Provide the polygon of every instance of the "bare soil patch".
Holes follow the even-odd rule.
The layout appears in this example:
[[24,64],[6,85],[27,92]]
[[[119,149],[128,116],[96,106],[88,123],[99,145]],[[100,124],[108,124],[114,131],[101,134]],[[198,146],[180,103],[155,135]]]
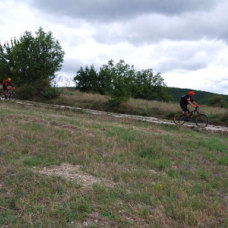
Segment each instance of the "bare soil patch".
[[66,179],[73,181],[77,181],[78,183],[82,184],[83,187],[87,187],[91,186],[95,184],[104,185],[108,187],[113,187],[114,183],[113,183],[108,180],[104,179],[100,179],[84,172],[82,171],[82,167],[78,165],[73,165],[66,163],[64,163],[59,166],[55,166],[45,167],[41,170],[37,170],[36,172],[43,175],[52,176],[59,176]]

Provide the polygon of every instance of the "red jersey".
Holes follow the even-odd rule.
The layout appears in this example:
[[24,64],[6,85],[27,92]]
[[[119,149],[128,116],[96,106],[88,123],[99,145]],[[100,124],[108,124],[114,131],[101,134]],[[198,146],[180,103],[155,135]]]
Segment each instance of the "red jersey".
[[3,88],[7,88],[9,85],[12,86],[14,85],[10,82],[11,81],[5,80],[3,83]]

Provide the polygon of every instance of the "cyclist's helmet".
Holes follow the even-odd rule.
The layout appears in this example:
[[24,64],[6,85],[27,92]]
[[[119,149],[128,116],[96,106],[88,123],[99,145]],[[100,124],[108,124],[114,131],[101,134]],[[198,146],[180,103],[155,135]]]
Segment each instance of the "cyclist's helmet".
[[193,90],[192,92],[191,90],[188,94],[188,95],[193,96],[194,94]]
[[10,82],[11,82],[11,78],[6,79]]

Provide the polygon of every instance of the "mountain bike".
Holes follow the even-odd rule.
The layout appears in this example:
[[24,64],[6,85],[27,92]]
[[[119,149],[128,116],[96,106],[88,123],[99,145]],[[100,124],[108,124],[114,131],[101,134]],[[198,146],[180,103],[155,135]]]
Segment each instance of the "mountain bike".
[[8,87],[8,90],[6,94],[5,95],[5,99],[14,100],[16,99],[16,96],[15,87]]
[[195,121],[196,125],[200,128],[203,128],[207,127],[208,123],[209,123],[209,119],[207,115],[199,112],[199,108],[197,107],[192,111],[190,112],[188,118],[183,112],[179,112],[174,115],[174,122],[177,126],[181,126],[182,125],[186,122],[190,122],[193,118],[194,117],[195,117]]

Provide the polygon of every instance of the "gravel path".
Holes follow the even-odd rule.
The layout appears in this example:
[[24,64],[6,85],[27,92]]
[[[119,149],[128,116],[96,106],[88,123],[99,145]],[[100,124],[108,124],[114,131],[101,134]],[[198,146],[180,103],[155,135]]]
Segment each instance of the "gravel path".
[[[70,110],[83,111],[83,112],[95,115],[109,115],[118,118],[126,118],[143,121],[159,124],[174,125],[173,121],[165,119],[160,119],[153,117],[148,117],[136,115],[122,114],[109,112],[94,110],[81,108],[68,106],[60,105],[56,105],[43,103],[30,101],[20,101],[18,100],[14,102],[21,105],[36,106],[50,108],[64,110]],[[211,125],[208,125],[205,129],[209,131],[218,132],[228,132],[228,127]],[[196,127],[197,126],[193,123],[186,123],[183,125],[192,128]]]

